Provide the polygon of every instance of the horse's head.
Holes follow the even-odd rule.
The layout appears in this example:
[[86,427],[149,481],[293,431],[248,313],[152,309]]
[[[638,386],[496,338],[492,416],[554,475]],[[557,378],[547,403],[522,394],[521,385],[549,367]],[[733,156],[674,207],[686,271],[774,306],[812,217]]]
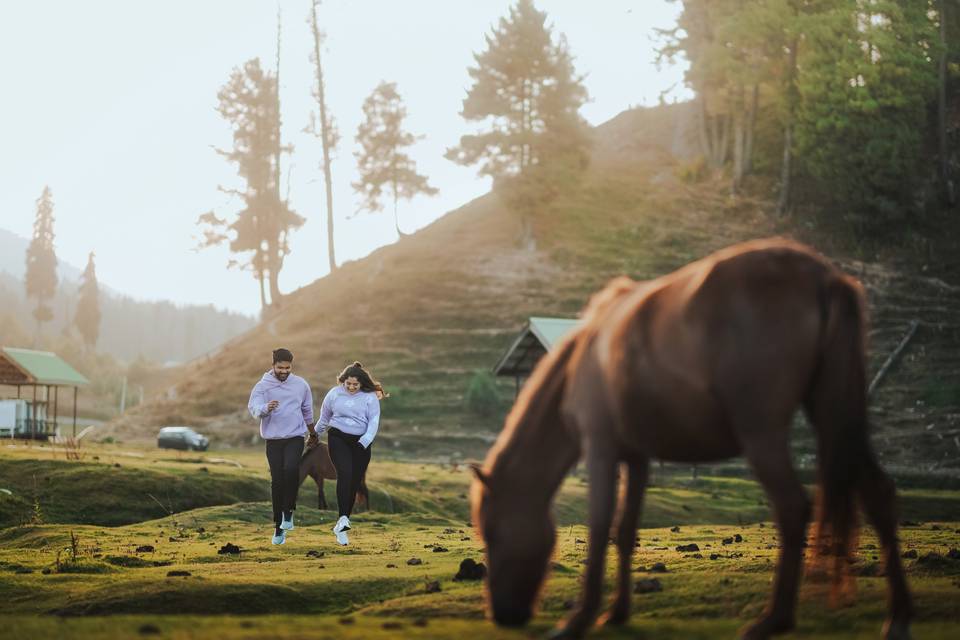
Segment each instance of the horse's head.
[[501,626],[523,626],[532,616],[533,607],[544,579],[555,541],[555,530],[549,510],[549,503],[534,504],[523,487],[504,486],[478,468],[474,467],[476,477],[472,489],[473,522],[485,542],[488,571],[488,603],[495,622]]

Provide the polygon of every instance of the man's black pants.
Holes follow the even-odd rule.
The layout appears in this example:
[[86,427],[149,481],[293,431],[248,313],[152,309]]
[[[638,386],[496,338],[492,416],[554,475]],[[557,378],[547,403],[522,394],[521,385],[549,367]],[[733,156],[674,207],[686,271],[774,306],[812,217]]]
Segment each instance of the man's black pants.
[[299,464],[304,448],[304,440],[301,435],[284,439],[271,439],[266,441],[266,455],[270,469],[273,516],[276,526],[280,526],[283,516],[283,512],[292,512],[296,507],[296,501],[299,488]]
[[328,434],[328,445],[330,456],[337,472],[337,496],[339,516],[350,516],[352,511],[357,493],[371,458],[371,450],[372,446],[365,449],[359,442],[360,436],[347,434],[335,428],[330,428]]

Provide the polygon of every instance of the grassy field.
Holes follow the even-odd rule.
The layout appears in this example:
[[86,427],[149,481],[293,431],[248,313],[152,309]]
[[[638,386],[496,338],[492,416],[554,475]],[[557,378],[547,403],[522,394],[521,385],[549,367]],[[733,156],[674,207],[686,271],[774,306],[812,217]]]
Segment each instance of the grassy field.
[[[557,501],[558,545],[538,616],[528,629],[500,630],[485,619],[482,584],[453,580],[462,559],[482,560],[482,546],[470,526],[466,495],[470,475],[465,467],[375,461],[370,472],[372,510],[355,515],[350,547],[336,547],[330,532],[333,512],[316,510],[315,485],[302,487],[297,526],[284,547],[271,546],[266,468],[260,451],[181,454],[103,446],[87,450],[84,461],[65,461],[63,453],[49,447],[0,447],[0,561],[0,613],[4,638],[287,638],[304,637],[522,638],[539,636],[563,616],[578,594],[578,580],[585,554],[585,482],[577,472],[567,480]],[[699,477],[670,470],[655,477],[644,511],[644,529],[633,561],[639,577],[658,577],[663,591],[634,596],[635,616],[627,629],[598,631],[595,637],[726,638],[760,611],[769,591],[777,544],[762,493],[752,481],[733,477]],[[905,560],[918,605],[917,638],[956,638],[960,607],[960,561],[949,557],[950,549],[960,546],[960,491],[916,487],[902,490],[903,549],[916,552],[918,558]],[[872,531],[864,532],[857,564],[859,598],[855,606],[833,611],[824,607],[826,585],[809,580],[803,586],[799,629],[793,637],[875,637],[884,615],[884,585]],[[700,546],[700,554],[678,553],[674,547],[692,542]],[[643,569],[663,561],[668,571],[654,576]],[[227,543],[240,547],[239,554],[217,553]],[[740,534],[744,542],[725,545],[722,539]],[[328,500],[333,501],[333,483],[327,483]]]

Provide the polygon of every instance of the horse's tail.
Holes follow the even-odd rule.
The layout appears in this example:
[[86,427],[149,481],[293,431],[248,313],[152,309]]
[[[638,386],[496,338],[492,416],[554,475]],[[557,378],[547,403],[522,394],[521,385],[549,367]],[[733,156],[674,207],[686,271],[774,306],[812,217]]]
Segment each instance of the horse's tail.
[[821,303],[822,321],[819,363],[805,405],[817,435],[818,447],[818,482],[815,515],[813,563],[832,575],[831,600],[836,604],[843,598],[853,598],[855,585],[850,575],[850,565],[858,543],[859,521],[856,493],[869,453],[865,364],[866,306],[862,289],[858,282],[844,275],[832,276],[822,289]]

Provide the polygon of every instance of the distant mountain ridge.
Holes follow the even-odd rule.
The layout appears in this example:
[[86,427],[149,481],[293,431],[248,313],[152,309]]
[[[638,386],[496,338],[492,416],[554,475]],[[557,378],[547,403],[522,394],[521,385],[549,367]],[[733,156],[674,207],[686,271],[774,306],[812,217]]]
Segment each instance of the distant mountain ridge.
[[[6,272],[14,278],[21,279],[25,276],[26,262],[26,254],[30,241],[6,229],[0,228],[0,272]],[[77,267],[58,258],[58,275],[61,280],[78,280],[82,272],[82,268]]]
[[[142,356],[158,363],[185,362],[212,351],[225,342],[253,327],[257,323],[254,318],[239,313],[216,310],[213,306],[181,305],[166,301],[150,302],[134,300],[99,282],[102,319],[98,350],[128,362]],[[24,288],[25,260],[29,241],[5,229],[0,229],[0,344],[7,346],[29,346],[8,344],[18,332],[32,335],[33,323],[32,312],[34,304],[26,299]],[[46,334],[57,335],[71,324],[77,301],[77,291],[82,270],[58,259],[59,285],[51,306],[55,318],[43,329]],[[9,331],[9,335],[4,335],[4,328],[14,323],[20,327],[21,332]]]

